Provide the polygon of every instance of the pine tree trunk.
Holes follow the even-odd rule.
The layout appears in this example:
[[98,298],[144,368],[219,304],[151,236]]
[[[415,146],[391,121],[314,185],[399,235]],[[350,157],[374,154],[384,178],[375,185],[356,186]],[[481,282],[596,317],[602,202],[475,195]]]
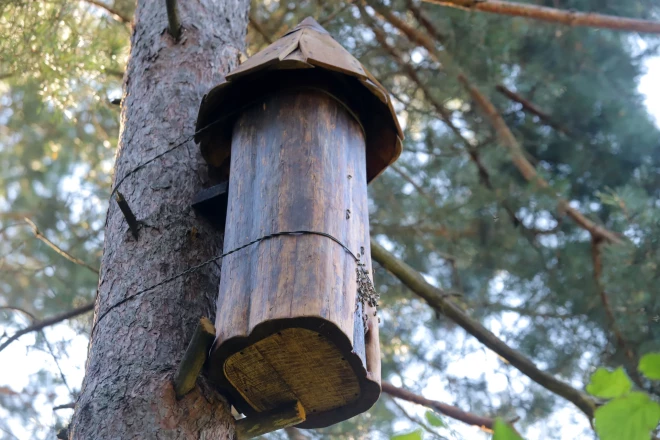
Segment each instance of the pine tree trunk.
[[[221,253],[223,237],[209,224],[190,209],[192,197],[207,182],[206,167],[195,144],[191,142],[151,163],[125,180],[119,188],[141,224],[137,242],[133,237],[123,216],[114,200],[110,202],[94,322],[83,385],[69,433],[71,439],[221,439],[234,437],[234,426],[227,404],[200,380],[195,390],[178,402],[175,398],[171,380],[200,316],[214,317],[220,270],[218,265],[212,264],[113,308],[117,302],[147,287]],[[192,134],[202,96],[222,79],[222,75],[237,64],[238,56],[244,46],[249,0],[189,0],[177,2],[182,31],[178,43],[169,35],[165,0],[140,0],[137,7],[131,54],[125,81],[121,123],[120,144],[113,185],[134,168],[175,145]]]

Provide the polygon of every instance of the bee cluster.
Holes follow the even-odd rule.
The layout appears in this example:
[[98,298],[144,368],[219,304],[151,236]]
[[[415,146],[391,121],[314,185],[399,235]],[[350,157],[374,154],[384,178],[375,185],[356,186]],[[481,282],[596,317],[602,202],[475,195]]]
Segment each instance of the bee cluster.
[[[359,259],[364,253],[364,247],[361,247],[361,253],[357,255],[358,258],[356,271],[357,279],[357,288],[356,309],[361,302],[364,311],[367,305],[372,307],[375,309],[378,307],[378,301],[380,297],[373,284],[369,276],[369,271],[366,267],[366,263],[364,263]],[[367,313],[363,314],[363,318],[366,331],[366,322],[368,318]],[[377,310],[374,311],[374,316],[377,316]]]

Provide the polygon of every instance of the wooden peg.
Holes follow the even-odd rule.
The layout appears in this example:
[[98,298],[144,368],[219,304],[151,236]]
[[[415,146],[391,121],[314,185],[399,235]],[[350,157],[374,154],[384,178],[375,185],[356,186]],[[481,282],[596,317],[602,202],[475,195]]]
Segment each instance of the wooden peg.
[[176,396],[179,400],[194,388],[198,377],[207,358],[208,353],[215,338],[215,328],[208,318],[202,317],[198,323],[190,342],[173,380]]
[[306,420],[306,414],[302,404],[298,401],[294,401],[272,410],[263,412],[241,419],[236,422],[236,434],[238,440],[250,439],[264,434],[296,425]]
[[122,194],[117,190],[115,197],[116,201],[126,220],[128,224],[130,230],[136,241],[138,238],[138,222],[130,207]]

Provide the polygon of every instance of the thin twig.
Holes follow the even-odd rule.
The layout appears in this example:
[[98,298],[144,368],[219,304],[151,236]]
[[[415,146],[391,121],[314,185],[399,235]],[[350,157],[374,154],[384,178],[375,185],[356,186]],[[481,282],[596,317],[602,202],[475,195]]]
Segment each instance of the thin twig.
[[36,238],[42,241],[57,253],[71,262],[75,264],[80,265],[86,268],[92,272],[98,275],[100,270],[89,265],[83,261],[73,256],[59,247],[42,234],[36,225],[36,224],[26,217],[24,219],[26,223],[30,226]]
[[601,248],[602,242],[592,237],[591,246],[591,250],[594,272],[594,281],[613,334],[619,347],[624,353],[630,364],[630,368],[631,376],[640,387],[643,387],[641,378],[637,374],[637,362],[635,353],[625,340],[618,324],[610,303],[608,295],[602,281],[602,250]]
[[438,438],[442,440],[446,440],[447,439],[441,436],[424,422],[418,418],[412,415],[395,399],[391,398],[391,402],[395,405],[404,416],[414,424],[412,425],[418,425],[424,429],[425,431],[434,436],[434,438]]
[[249,14],[249,23],[262,37],[267,44],[272,44],[273,42],[272,38],[271,38],[260,23],[256,20],[252,14]]
[[460,408],[437,401],[428,399],[401,388],[395,386],[387,382],[382,382],[382,391],[394,397],[424,406],[454,419],[470,425],[492,429],[494,422],[492,418],[481,416],[461,410]]
[[570,136],[569,130],[554,121],[549,114],[548,114],[533,103],[520,95],[505,87],[505,86],[501,84],[496,86],[496,90],[508,98],[522,105],[523,109],[530,113],[539,117],[545,124],[566,135]]
[[100,1],[96,0],[81,0],[87,3],[91,4],[103,9],[107,12],[116,20],[126,24],[130,24],[132,20],[127,16],[123,14],[119,11],[104,3]]
[[24,309],[18,307],[12,306],[0,306],[0,310],[10,310],[19,312],[25,315],[32,321],[36,320],[35,316],[30,312]]
[[349,7],[350,7],[353,1],[351,0],[346,0],[343,5],[337,8],[332,12],[318,21],[321,26],[324,26],[335,18]]
[[71,402],[71,403],[64,404],[53,407],[53,411],[61,410],[62,409],[74,409],[75,407],[75,402]]
[[92,302],[82,306],[55,316],[39,321],[34,322],[33,324],[23,329],[18,331],[0,345],[0,351],[3,350],[13,342],[22,336],[29,333],[42,330],[44,328],[61,322],[91,311],[94,309],[94,302]]
[[571,26],[603,28],[624,31],[631,31],[647,33],[660,33],[660,22],[607,15],[595,13],[587,13],[570,10],[563,10],[530,4],[496,0],[422,0],[429,3],[456,8],[506,15],[522,17]]
[[74,396],[73,392],[68,383],[61,367],[58,359],[45,333],[42,328],[40,331],[43,337],[47,347],[53,359],[60,374],[60,376],[71,397],[75,397]]

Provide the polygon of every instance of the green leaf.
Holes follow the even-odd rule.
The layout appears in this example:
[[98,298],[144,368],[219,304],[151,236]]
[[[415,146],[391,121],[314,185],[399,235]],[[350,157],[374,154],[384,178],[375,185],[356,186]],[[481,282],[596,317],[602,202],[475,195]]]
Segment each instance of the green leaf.
[[443,420],[434,412],[429,410],[425,413],[425,417],[427,421],[431,426],[436,427],[442,427],[446,426]]
[[493,440],[522,440],[522,438],[510,425],[499,418],[496,418],[494,425],[494,431]]
[[638,369],[643,375],[652,380],[660,380],[660,353],[646,353],[640,360]]
[[620,367],[611,372],[603,368],[598,368],[591,378],[590,382],[586,388],[587,392],[595,396],[603,398],[615,398],[623,395],[630,391],[632,384],[630,380],[623,369]]
[[596,430],[601,440],[649,440],[651,431],[660,423],[660,404],[651,400],[649,396],[642,392],[633,392],[622,397],[617,398],[609,402],[595,411],[595,424]]
[[422,440],[422,432],[421,428],[416,430],[409,433],[401,434],[391,437],[391,440]]

